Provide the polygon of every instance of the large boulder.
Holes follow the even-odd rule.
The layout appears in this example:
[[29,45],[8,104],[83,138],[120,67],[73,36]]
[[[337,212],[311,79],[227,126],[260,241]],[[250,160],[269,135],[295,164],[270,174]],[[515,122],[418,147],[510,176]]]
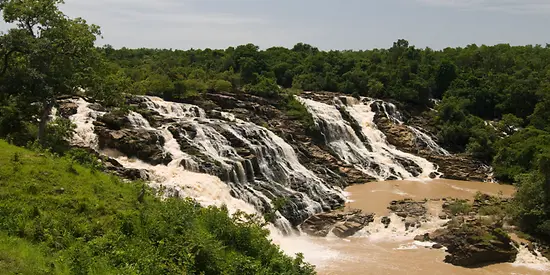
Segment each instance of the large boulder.
[[319,237],[326,237],[331,232],[341,238],[346,238],[353,235],[365,227],[370,223],[374,221],[374,214],[365,214],[360,210],[355,210],[351,211],[337,211],[318,214],[311,217],[301,225],[302,231],[309,235]]
[[78,110],[78,104],[75,103],[71,100],[62,100],[64,101],[60,101],[59,104],[58,111],[61,117],[68,118],[71,116],[76,114]]
[[445,262],[458,266],[471,267],[476,267],[499,263],[514,262],[518,253],[518,251],[509,235],[498,225],[485,226],[478,220],[462,220],[452,220],[447,228],[439,229],[432,233],[418,236],[414,240],[435,242],[446,247],[449,254],[445,257]]
[[115,149],[130,157],[136,157],[153,165],[164,164],[166,165],[172,161],[172,156],[164,151],[163,146],[165,141],[163,137],[157,133],[158,132],[142,129],[133,129],[111,130],[101,126],[96,126],[96,131],[98,135],[100,148],[108,148]]

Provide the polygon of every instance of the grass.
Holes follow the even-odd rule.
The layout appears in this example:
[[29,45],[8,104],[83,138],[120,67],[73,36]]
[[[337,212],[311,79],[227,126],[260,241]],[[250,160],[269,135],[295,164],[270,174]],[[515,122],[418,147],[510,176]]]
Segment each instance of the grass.
[[229,217],[226,208],[203,208],[192,200],[172,198],[162,201],[142,182],[126,182],[116,177],[80,165],[68,158],[58,158],[46,153],[36,153],[10,145],[0,139],[0,228],[0,273],[7,274],[265,274],[313,274],[313,268],[303,262],[301,257],[293,258],[286,256],[267,239],[268,232],[252,219],[247,217]]

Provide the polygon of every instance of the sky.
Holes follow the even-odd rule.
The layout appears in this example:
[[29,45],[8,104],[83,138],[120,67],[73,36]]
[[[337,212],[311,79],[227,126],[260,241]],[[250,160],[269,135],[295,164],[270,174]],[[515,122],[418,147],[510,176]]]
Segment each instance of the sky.
[[101,26],[103,38],[98,41],[100,45],[109,44],[117,48],[123,47],[136,48],[140,47],[185,49],[194,48],[225,48],[248,43],[252,43],[264,48],[275,46],[291,47],[301,41],[325,50],[388,48],[399,38],[407,39],[413,46],[440,49],[450,46],[465,46],[472,43],[492,45],[500,43],[508,43],[513,45],[542,44],[550,43],[550,0],[338,0],[65,0],[62,10],[71,17],[83,17],[89,22]]

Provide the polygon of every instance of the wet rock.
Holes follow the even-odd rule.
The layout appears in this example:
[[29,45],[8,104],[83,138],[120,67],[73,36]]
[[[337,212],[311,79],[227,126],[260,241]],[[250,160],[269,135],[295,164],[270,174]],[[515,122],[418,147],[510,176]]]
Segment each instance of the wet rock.
[[429,233],[424,233],[426,234],[420,235],[415,236],[414,240],[416,241],[425,242],[430,241],[430,238]]
[[412,217],[409,217],[405,218],[405,230],[409,230],[409,228],[416,228],[421,226],[420,221],[416,218]]
[[458,266],[475,267],[497,263],[513,262],[516,258],[518,251],[514,246],[510,237],[497,225],[487,226],[476,220],[453,220],[447,227],[428,234],[416,236],[415,240],[432,241],[446,247],[449,254],[445,257],[445,262]]
[[431,247],[434,249],[441,249],[444,247],[440,244],[435,244]]
[[365,214],[358,210],[352,211],[337,211],[318,214],[311,217],[304,222],[301,226],[302,230],[307,234],[312,236],[323,237],[327,236],[330,231],[340,238],[345,238],[353,235],[365,227],[370,223],[374,221],[374,214]]
[[384,217],[381,219],[381,223],[384,224],[385,228],[388,228],[391,222],[391,219],[388,217]]
[[426,215],[427,211],[425,205],[425,201],[418,202],[410,199],[403,199],[405,200],[392,201],[388,209],[395,213],[398,216],[403,218],[412,217],[421,217]]
[[67,118],[77,113],[78,105],[75,103],[71,101],[60,101],[59,104],[58,111],[61,117]]
[[163,164],[167,164],[172,161],[172,156],[164,152],[163,146],[164,142],[164,138],[154,131],[150,131],[143,129],[134,129],[112,130],[102,127],[96,127],[96,131],[98,134],[100,148],[108,148],[115,149],[124,154],[130,157],[136,157],[144,161],[154,165]]
[[[439,166],[438,172],[442,173],[444,178],[459,180],[478,181],[486,181],[490,180],[491,168],[488,166],[466,155],[441,155],[432,151],[426,147],[426,144],[420,141],[408,126],[398,123],[394,123],[378,111],[375,120],[378,127],[386,136],[388,142],[403,151],[423,157]],[[437,175],[433,174],[429,176],[434,179]],[[421,128],[429,128],[425,123]]]
[[98,118],[97,122],[101,123],[106,127],[113,130],[119,130],[123,128],[131,128],[132,125],[127,116],[121,113],[116,113],[110,112]]

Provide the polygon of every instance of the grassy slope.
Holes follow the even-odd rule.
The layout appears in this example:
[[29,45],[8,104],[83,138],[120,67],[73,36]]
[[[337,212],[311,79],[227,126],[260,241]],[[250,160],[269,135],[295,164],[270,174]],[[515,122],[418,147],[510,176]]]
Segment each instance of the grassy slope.
[[[7,274],[202,274],[307,274],[312,272],[310,267],[297,260],[285,256],[266,239],[267,232],[251,222],[239,222],[229,217],[223,209],[200,207],[190,200],[170,199],[161,202],[143,183],[126,183],[115,177],[80,166],[67,159],[32,152],[10,145],[0,139],[0,273]],[[145,191],[145,196],[139,195]]]

